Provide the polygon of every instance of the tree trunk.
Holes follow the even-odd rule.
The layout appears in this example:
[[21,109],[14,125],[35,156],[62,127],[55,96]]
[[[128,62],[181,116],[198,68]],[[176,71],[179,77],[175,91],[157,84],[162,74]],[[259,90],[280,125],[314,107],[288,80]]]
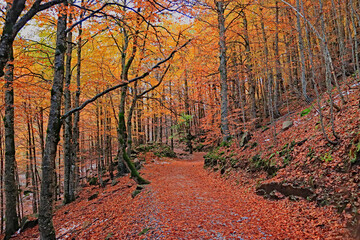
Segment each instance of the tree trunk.
[[118,167],[117,165],[118,171],[118,175],[121,176],[129,172],[129,171],[126,166],[125,163],[124,155],[127,155],[126,150],[126,142],[127,138],[126,136],[125,115],[125,102],[126,98],[127,86],[123,86],[121,90],[121,98],[118,117],[119,120],[117,132],[118,132],[118,143],[119,143],[117,156],[118,162]]
[[216,1],[218,18],[219,39],[220,55],[220,61],[219,70],[220,74],[221,96],[221,130],[224,143],[225,142],[229,141],[230,137],[228,122],[228,95],[227,90],[228,92],[227,79],[227,68],[226,45],[226,38],[225,34],[226,30],[225,25],[225,18],[224,14],[225,10],[224,1]]
[[193,137],[191,133],[191,129],[190,120],[191,122],[190,114],[191,116],[190,110],[189,95],[188,90],[189,92],[188,81],[188,75],[186,69],[185,72],[185,77],[184,81],[185,89],[184,94],[185,94],[184,98],[185,102],[185,111],[187,116],[185,118],[185,126],[186,140],[186,144],[190,154],[194,153],[193,152],[193,150],[192,139]]
[[[13,48],[13,44],[16,34],[14,31],[14,24],[15,26],[17,20],[25,7],[25,4],[26,0],[20,0],[18,1],[8,2],[7,6],[7,10],[6,17],[0,42],[0,76],[1,78],[4,74],[4,69],[6,66],[8,61],[11,61],[10,58],[13,58],[13,52],[12,54]],[[12,65],[11,62],[10,65]]]
[[[82,169],[81,169],[79,174],[79,169],[78,167],[80,164],[79,154],[80,150],[79,142],[80,132],[79,126],[80,118],[80,113],[79,111],[74,114],[73,129],[73,160],[75,163],[75,187],[74,191],[76,191],[77,187],[79,184],[80,174]],[[77,68],[76,81],[77,89],[75,93],[74,107],[76,108],[80,106],[81,83],[81,68],[82,46],[82,25],[80,22],[79,27],[78,37],[77,48]],[[81,12],[80,16],[80,20],[82,20],[83,16],[83,12]],[[83,6],[84,2],[84,0],[81,1],[81,6]]]
[[14,78],[13,71],[14,70],[12,49],[11,48],[10,58],[5,68],[5,115],[4,119],[5,131],[5,194],[6,201],[5,206],[6,211],[5,214],[6,227],[5,225],[5,239],[9,239],[13,233],[15,233],[19,227],[18,217],[16,209],[17,197],[17,189],[15,177],[15,167],[16,163],[15,156],[15,144],[14,121],[14,97],[13,82]]
[[[74,190],[75,180],[74,178],[75,174],[75,166],[73,156],[73,151],[76,149],[73,149],[72,122],[72,117],[71,115],[65,119],[64,124],[64,204],[67,204],[75,200],[75,188]],[[71,64],[73,47],[72,46],[72,33],[73,32],[69,31],[67,37],[66,66],[65,82],[64,97],[64,111],[67,112],[72,108],[71,100],[71,95],[70,88],[72,73]],[[72,21],[72,15],[70,12],[69,20],[70,25]]]
[[311,101],[307,94],[307,86],[306,75],[305,60],[304,47],[304,43],[302,34],[302,30],[300,16],[300,2],[301,1],[297,0],[297,9],[298,13],[296,14],[297,18],[297,22],[298,38],[298,42],[300,54],[300,59],[301,75],[302,95],[305,99],[305,100],[309,102]]
[[[53,209],[54,165],[56,155],[57,145],[60,139],[60,133],[61,123],[60,119],[61,109],[61,99],[63,91],[64,71],[64,59],[66,48],[66,35],[65,31],[67,23],[67,18],[66,11],[60,9],[57,27],[57,31],[56,48],[54,64],[54,76],[51,94],[51,102],[48,123],[47,132],[44,155],[42,162],[42,174],[41,191],[39,215],[39,220],[40,240],[55,240],[56,236],[52,219]],[[68,4],[64,4],[65,9]]]
[[276,73],[275,89],[274,94],[274,101],[275,111],[276,115],[280,116],[280,114],[278,110],[278,106],[281,104],[280,97],[281,94],[284,90],[284,83],[281,70],[281,66],[279,48],[279,12],[278,1],[276,1],[276,23],[275,42],[275,46],[274,44],[275,50]]
[[322,0],[319,0],[320,10],[320,14],[321,28],[323,41],[322,42],[322,49],[325,62],[326,74],[325,73],[326,81],[325,79],[327,91],[330,101],[330,120],[332,131],[333,134],[336,139],[335,141],[329,141],[334,144],[335,144],[339,138],[336,132],[335,132],[333,104],[332,89],[331,77],[333,73],[332,68],[332,62],[330,54],[328,48],[327,41],[325,33],[326,29],[325,28],[325,23],[323,15],[323,7]]
[[101,148],[100,126],[101,110],[99,106],[99,101],[97,102],[96,111],[96,127],[97,127],[96,131],[96,135],[97,161],[97,174],[99,182],[99,186],[102,187],[104,187],[103,176],[103,172],[102,155],[101,157],[102,150],[101,152],[102,146]]
[[256,95],[255,97],[256,91],[256,83],[253,77],[252,70],[251,57],[251,53],[250,40],[248,32],[248,24],[247,19],[245,13],[243,17],[244,31],[245,46],[246,60],[246,68],[249,85],[250,91],[249,89],[250,101],[250,112],[252,120],[257,118]]
[[134,97],[132,101],[132,103],[129,110],[127,122],[127,153],[130,157],[131,155],[133,141],[132,136],[132,119],[136,104],[137,98],[137,90],[135,85],[134,90]]

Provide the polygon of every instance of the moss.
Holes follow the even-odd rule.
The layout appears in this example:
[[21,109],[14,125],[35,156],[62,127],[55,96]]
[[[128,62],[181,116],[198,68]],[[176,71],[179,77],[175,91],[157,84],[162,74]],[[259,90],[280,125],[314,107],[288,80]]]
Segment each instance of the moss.
[[89,185],[97,185],[98,183],[98,178],[96,177],[92,177],[88,178],[88,181]]
[[176,157],[176,153],[172,150],[170,146],[166,144],[156,143],[158,144],[145,144],[141,145],[136,148],[136,151],[141,152],[153,152],[156,156],[161,157],[167,157],[174,158]]
[[213,168],[219,164],[225,165],[226,160],[225,158],[220,156],[219,152],[219,148],[220,147],[216,148],[211,151],[204,156],[205,161],[204,162],[204,167],[213,167]]
[[220,143],[220,147],[225,147],[229,148],[230,147],[232,143],[231,139],[228,140],[230,141],[224,141]]
[[278,154],[283,160],[283,167],[287,166],[293,159],[292,153],[296,144],[295,140],[294,142],[293,140],[290,144],[288,143],[283,146],[282,150],[278,152]]
[[257,171],[260,170],[266,171],[268,174],[268,175],[272,176],[276,175],[276,174],[279,169],[276,165],[275,162],[276,161],[271,160],[271,158],[266,159],[260,158],[262,157],[258,154],[254,156],[253,156],[250,160],[253,170]]
[[130,170],[131,174],[131,176],[137,183],[142,185],[149,184],[151,182],[141,177],[139,173],[136,169],[133,163],[130,159],[126,152],[127,151],[123,151],[123,157],[127,165]]
[[137,196],[137,195],[141,193],[141,190],[134,190],[131,195],[133,199],[134,198]]
[[140,236],[145,234],[151,229],[149,228],[144,228],[138,235]]

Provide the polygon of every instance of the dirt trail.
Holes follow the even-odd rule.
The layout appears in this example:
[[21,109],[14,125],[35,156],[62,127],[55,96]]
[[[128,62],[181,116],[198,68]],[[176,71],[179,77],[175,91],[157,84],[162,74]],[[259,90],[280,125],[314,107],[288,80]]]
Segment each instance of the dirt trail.
[[[149,239],[327,239],[345,239],[345,236],[341,233],[335,217],[332,219],[331,213],[323,211],[304,201],[300,203],[294,203],[287,200],[279,202],[265,200],[253,194],[252,190],[236,186],[231,186],[223,179],[217,178],[212,174],[203,169],[203,154],[195,153],[193,160],[182,160],[167,162],[159,162],[147,168],[144,172],[145,176],[153,182],[143,193],[137,197],[134,203],[137,214],[129,217],[126,221],[131,223],[127,234],[122,236],[130,239],[139,237],[139,233],[143,232],[140,238]],[[139,227],[135,230],[133,226]]]
[[[102,190],[97,199],[88,202],[86,197],[98,189],[85,189],[85,194],[78,201],[57,211],[55,217],[55,224],[59,239],[208,239],[347,239],[343,228],[332,210],[316,208],[313,204],[303,201],[296,203],[287,200],[279,201],[268,201],[254,194],[252,189],[240,186],[232,185],[224,179],[203,169],[202,153],[195,153],[193,160],[172,160],[156,161],[145,166],[141,173],[152,182],[139,195],[132,199],[129,194],[134,190],[135,185],[131,186],[126,178],[121,179],[118,185]],[[21,235],[21,239],[30,239],[38,237],[33,228]]]

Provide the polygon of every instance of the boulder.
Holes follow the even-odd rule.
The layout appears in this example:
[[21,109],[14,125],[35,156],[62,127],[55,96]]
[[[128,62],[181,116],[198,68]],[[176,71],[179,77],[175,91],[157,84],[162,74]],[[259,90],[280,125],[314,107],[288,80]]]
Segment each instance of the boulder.
[[282,125],[282,130],[285,131],[291,127],[293,126],[293,122],[291,121],[284,121]]
[[239,145],[240,147],[244,147],[251,139],[252,136],[250,132],[247,131],[243,133],[240,139]]
[[270,192],[269,196],[271,199],[278,200],[284,199],[285,197],[282,193],[276,190],[272,190],[274,191]]
[[141,190],[134,190],[131,195],[133,199],[134,198],[137,196],[137,195],[141,193]]
[[296,187],[291,184],[287,183],[270,182],[270,183],[261,184],[256,190],[256,193],[259,195],[266,196],[273,199],[282,199],[281,197],[283,196],[287,197],[292,196],[293,199],[295,197],[293,196],[299,197],[310,200],[314,199],[315,195],[313,191],[310,188]]
[[32,228],[38,225],[38,221],[37,217],[36,219],[29,219],[29,218],[25,216],[22,220],[20,226],[20,232],[24,232],[27,229]]

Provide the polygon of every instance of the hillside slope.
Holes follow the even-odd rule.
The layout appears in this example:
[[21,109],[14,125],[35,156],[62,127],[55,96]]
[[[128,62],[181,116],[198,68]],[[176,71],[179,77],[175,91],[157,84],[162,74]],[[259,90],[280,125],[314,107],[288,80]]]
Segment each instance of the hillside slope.
[[[340,138],[337,144],[331,144],[325,139],[320,126],[318,111],[311,104],[306,106],[299,104],[296,111],[290,113],[279,119],[275,123],[251,132],[251,138],[247,137],[245,146],[241,147],[235,141],[230,144],[224,144],[210,152],[205,158],[205,165],[209,166],[228,176],[236,175],[238,179],[247,176],[242,182],[250,182],[259,195],[274,199],[282,199],[286,197],[296,200],[300,197],[315,201],[318,206],[334,205],[337,210],[353,229],[359,235],[360,195],[360,118],[360,93],[358,81],[347,84],[345,95],[348,102],[334,113],[335,121],[335,128]],[[321,103],[324,116],[329,116],[330,107],[325,98]],[[331,126],[327,117],[324,118],[326,133],[331,137]],[[334,89],[335,103],[340,106],[340,100]],[[288,111],[285,106],[283,113]]]

